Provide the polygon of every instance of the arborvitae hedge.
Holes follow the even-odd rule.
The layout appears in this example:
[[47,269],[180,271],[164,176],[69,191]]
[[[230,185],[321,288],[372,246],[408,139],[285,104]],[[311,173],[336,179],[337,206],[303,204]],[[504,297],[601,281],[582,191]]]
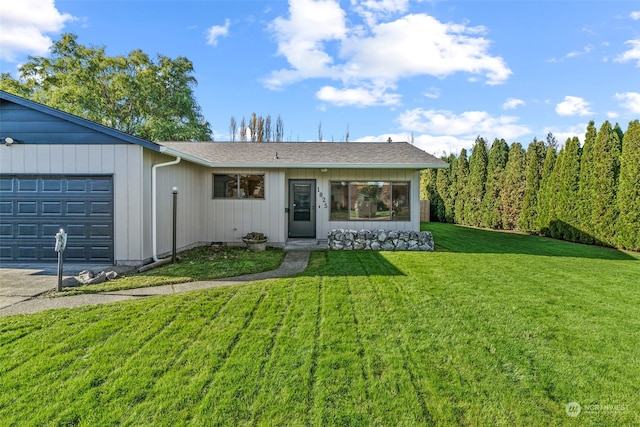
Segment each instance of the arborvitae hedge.
[[517,228],[517,222],[522,206],[526,184],[525,170],[526,166],[526,157],[525,152],[520,143],[513,143],[510,148],[508,160],[504,170],[500,203],[500,210],[503,228],[513,230]]
[[526,155],[527,162],[526,171],[526,186],[524,196],[522,209],[518,221],[518,229],[523,231],[532,232],[536,231],[536,227],[535,220],[537,216],[537,197],[540,186],[545,155],[545,149],[544,142],[535,139],[529,144]]
[[485,186],[487,175],[488,156],[486,143],[483,138],[478,137],[474,145],[469,161],[469,176],[466,188],[466,199],[464,207],[463,218],[464,224],[474,226],[480,226],[482,213],[481,208],[483,198],[485,191]]
[[499,208],[500,193],[502,188],[502,177],[508,158],[509,147],[505,140],[496,138],[493,143],[489,152],[486,183],[482,206],[482,226],[496,229],[502,227],[501,216]]
[[551,146],[547,148],[541,174],[540,187],[537,196],[537,215],[534,222],[536,224],[535,229],[536,232],[543,235],[549,235],[550,232],[549,227],[554,216],[555,209],[554,206],[554,191],[555,193],[553,178],[552,174],[556,163],[557,156],[555,147]]
[[530,143],[526,153],[519,143],[515,143],[509,148],[504,140],[496,139],[487,153],[485,141],[478,136],[471,156],[468,160],[466,150],[461,150],[460,156],[451,155],[444,159],[450,164],[450,168],[424,174],[423,193],[434,200],[435,214],[433,220],[500,229],[515,229],[577,242],[602,244],[640,251],[640,121],[631,121],[625,134],[619,126],[605,122],[597,132],[593,120],[588,124],[582,148],[577,137],[568,139],[557,154],[555,138],[547,138],[548,144],[535,140]]
[[622,145],[622,151],[620,161],[620,172],[617,199],[617,206],[619,211],[616,241],[618,246],[624,248],[637,251],[640,251],[640,122],[637,119],[629,124],[627,131],[624,135]]
[[594,151],[597,133],[594,121],[590,121],[587,127],[581,155],[581,169],[579,183],[579,190],[578,213],[579,227],[582,231],[581,240],[582,243],[593,244],[594,240],[592,233],[593,225],[591,221],[591,217],[594,174],[593,170],[594,156]]
[[466,149],[462,149],[458,158],[456,173],[457,189],[457,195],[455,200],[454,217],[456,223],[460,224],[464,224],[464,205],[465,205],[468,192],[466,191],[467,181],[468,183],[469,168]]
[[599,130],[594,148],[593,177],[593,191],[591,197],[591,214],[592,234],[596,243],[611,245],[615,244],[615,226],[618,216],[618,212],[616,200],[617,184],[620,166],[621,141],[617,132],[612,127],[607,120]]

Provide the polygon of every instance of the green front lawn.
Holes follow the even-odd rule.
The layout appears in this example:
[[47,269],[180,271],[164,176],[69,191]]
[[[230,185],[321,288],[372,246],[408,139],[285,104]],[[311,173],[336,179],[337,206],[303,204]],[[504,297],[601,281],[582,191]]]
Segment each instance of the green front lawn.
[[278,267],[286,255],[282,249],[270,248],[262,252],[249,251],[243,247],[215,246],[202,246],[179,253],[179,263],[166,265],[141,273],[131,272],[123,275],[112,281],[104,282],[100,284],[83,285],[72,287],[64,287],[63,292],[50,295],[55,297],[90,293],[105,292],[155,286],[231,277],[272,270]]
[[[305,273],[297,277],[98,306],[0,318],[0,425],[270,425],[503,425],[507,426],[578,425],[640,425],[640,256],[598,247],[590,247],[530,236],[471,229],[441,224],[424,224],[435,233],[436,252],[315,252]],[[578,401],[583,411],[576,417],[567,416],[566,404]]]

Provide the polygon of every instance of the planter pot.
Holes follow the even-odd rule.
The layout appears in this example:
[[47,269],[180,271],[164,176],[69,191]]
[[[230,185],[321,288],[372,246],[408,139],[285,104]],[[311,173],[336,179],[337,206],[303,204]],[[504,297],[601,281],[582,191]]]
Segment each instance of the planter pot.
[[249,251],[265,251],[266,249],[266,241],[260,242],[245,241],[245,242]]

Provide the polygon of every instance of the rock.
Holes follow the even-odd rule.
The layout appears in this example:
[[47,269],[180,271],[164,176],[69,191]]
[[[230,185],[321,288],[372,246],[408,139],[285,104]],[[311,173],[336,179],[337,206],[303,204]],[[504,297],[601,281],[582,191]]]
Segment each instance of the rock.
[[434,251],[433,235],[429,232],[403,231],[377,229],[379,230],[359,230],[335,229],[328,232],[328,248],[332,250],[400,250],[423,251]]

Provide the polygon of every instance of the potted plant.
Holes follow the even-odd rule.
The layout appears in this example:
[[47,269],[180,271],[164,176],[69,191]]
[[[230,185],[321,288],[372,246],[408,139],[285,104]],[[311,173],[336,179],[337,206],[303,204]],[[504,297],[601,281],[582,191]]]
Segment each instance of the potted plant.
[[246,244],[248,249],[254,251],[266,251],[266,243],[268,239],[267,236],[262,233],[256,232],[251,232],[241,238]]

